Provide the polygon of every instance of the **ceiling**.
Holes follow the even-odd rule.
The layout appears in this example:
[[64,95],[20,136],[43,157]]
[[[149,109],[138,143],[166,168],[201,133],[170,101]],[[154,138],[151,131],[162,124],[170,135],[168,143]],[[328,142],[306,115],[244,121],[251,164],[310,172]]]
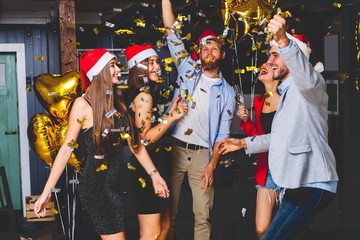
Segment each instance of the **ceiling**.
[[[161,11],[160,0],[136,0],[132,1],[126,0],[75,0],[76,14],[76,22],[79,24],[100,24],[112,19],[128,17],[132,14],[140,13],[156,14],[157,18],[161,16]],[[0,0],[0,24],[41,24],[53,21],[57,14],[57,8],[58,0]],[[278,0],[278,6],[283,9],[295,11],[298,15],[311,14],[328,10],[332,8],[333,1],[327,0],[316,0],[318,1],[308,0],[299,1],[293,0]],[[221,0],[190,0],[187,4],[185,0],[178,0],[173,3],[175,11],[181,11],[188,12],[201,10],[209,16],[218,18],[221,17],[218,10]],[[336,2],[342,3],[346,5],[353,4],[359,0],[337,0]]]

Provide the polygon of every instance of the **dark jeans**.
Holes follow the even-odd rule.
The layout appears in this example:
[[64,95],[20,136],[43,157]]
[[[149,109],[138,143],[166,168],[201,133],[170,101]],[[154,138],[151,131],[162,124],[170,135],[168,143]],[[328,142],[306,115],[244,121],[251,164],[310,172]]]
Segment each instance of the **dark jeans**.
[[287,189],[277,212],[273,219],[269,228],[263,236],[262,240],[285,240],[297,236],[308,223],[312,220],[315,215],[326,207],[332,200],[335,194],[321,189],[313,188],[299,188],[297,189]]

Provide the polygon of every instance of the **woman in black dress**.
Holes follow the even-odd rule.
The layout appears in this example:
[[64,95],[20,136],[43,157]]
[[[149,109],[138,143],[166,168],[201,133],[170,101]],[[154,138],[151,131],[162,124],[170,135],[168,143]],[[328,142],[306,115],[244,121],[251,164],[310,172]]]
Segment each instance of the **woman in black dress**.
[[[166,177],[166,172],[165,167],[169,160],[169,149],[165,142],[165,134],[171,124],[179,119],[187,113],[188,105],[178,97],[171,103],[173,96],[174,86],[167,89],[161,89],[162,82],[159,78],[160,68],[158,56],[153,48],[149,43],[144,45],[132,45],[125,50],[125,54],[128,62],[129,74],[128,78],[127,103],[130,108],[129,113],[133,114],[136,126],[139,130],[142,142],[146,147],[157,169],[162,176]],[[152,190],[151,182],[145,170],[141,167],[136,159],[132,158],[128,165],[130,170],[131,182],[140,228],[140,239],[152,239],[157,235],[159,240],[165,240],[170,227],[170,203],[169,199],[159,198]],[[170,109],[166,115],[165,111],[170,105]]]
[[38,217],[45,216],[47,203],[51,197],[51,193],[63,171],[70,157],[80,133],[84,135],[87,157],[79,183],[79,193],[82,204],[89,214],[96,230],[102,239],[125,239],[125,220],[123,195],[117,188],[121,168],[126,159],[122,159],[131,150],[144,168],[147,174],[151,175],[153,189],[162,198],[169,198],[169,191],[167,185],[157,171],[146,150],[140,142],[137,129],[133,125],[133,121],[127,110],[120,90],[112,86],[117,83],[120,70],[116,63],[116,59],[114,55],[103,49],[96,49],[84,53],[80,57],[80,70],[86,91],[84,95],[75,100],[70,113],[68,128],[65,139],[56,157],[49,177],[41,195],[35,204],[34,210]]

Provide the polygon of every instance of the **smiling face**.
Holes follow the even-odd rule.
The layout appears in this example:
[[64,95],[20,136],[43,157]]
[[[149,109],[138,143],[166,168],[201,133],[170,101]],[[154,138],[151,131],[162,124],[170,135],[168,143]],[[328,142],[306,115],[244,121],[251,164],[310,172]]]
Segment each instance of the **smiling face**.
[[270,66],[270,64],[266,63],[264,63],[261,68],[261,70],[259,74],[258,79],[265,84],[265,83],[269,82],[274,81],[274,69],[275,67]]
[[120,69],[117,65],[116,63],[116,59],[114,57],[111,61],[110,59],[109,65],[110,73],[112,78],[110,79],[112,79],[112,83],[115,84],[119,82],[119,78],[117,77],[119,77]]
[[286,79],[289,75],[290,77],[290,72],[281,56],[280,55],[278,49],[278,47],[274,46],[273,45],[270,49],[269,53],[269,57],[266,63],[272,68],[273,72],[273,79],[282,81]]
[[206,44],[202,45],[200,55],[200,57],[202,65],[204,71],[207,71],[215,69],[219,67],[220,65],[221,60],[225,57],[225,52],[222,51],[220,46],[218,42],[214,40],[208,40],[207,39]]
[[160,63],[158,57],[159,56],[152,56],[148,58],[148,67],[147,71],[148,79],[152,81],[158,81],[159,79],[159,75],[161,74]]

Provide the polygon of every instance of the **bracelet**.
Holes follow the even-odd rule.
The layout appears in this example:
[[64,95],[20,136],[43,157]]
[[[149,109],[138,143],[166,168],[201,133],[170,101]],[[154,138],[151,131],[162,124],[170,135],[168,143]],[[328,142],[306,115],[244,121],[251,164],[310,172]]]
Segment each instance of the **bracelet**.
[[159,170],[155,169],[154,170],[150,172],[150,175],[149,173],[150,178],[155,175],[158,171]]

